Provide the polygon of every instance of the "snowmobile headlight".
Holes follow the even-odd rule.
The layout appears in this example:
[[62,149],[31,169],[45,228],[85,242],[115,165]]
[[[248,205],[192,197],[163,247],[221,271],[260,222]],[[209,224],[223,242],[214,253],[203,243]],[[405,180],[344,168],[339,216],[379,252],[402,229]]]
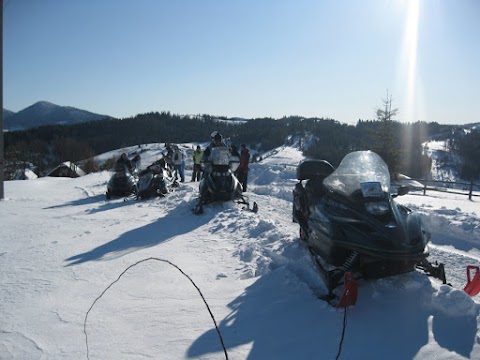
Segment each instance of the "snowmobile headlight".
[[377,216],[384,215],[390,211],[389,203],[386,201],[377,201],[375,202],[369,202],[365,203],[365,207],[368,212],[372,214]]

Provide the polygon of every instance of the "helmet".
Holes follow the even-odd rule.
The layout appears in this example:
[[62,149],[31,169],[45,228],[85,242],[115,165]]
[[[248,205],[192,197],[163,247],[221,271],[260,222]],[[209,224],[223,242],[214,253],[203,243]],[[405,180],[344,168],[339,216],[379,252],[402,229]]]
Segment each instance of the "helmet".
[[212,139],[218,134],[220,133],[217,131],[213,131],[211,134],[211,137]]
[[222,136],[221,134],[217,132],[214,136],[213,139],[215,141],[222,141]]

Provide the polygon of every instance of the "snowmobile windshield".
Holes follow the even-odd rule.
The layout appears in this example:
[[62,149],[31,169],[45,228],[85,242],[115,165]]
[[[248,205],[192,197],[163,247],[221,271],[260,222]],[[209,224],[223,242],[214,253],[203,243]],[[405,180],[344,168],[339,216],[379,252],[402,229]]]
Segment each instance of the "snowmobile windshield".
[[327,189],[346,196],[351,196],[355,191],[360,190],[364,197],[378,197],[390,192],[390,175],[386,164],[379,155],[371,151],[359,151],[350,153],[345,156],[336,170],[330,175],[324,179],[323,184]]
[[209,157],[209,161],[211,161],[213,165],[229,165],[230,163],[230,153],[227,147],[214,147],[211,149],[211,153]]

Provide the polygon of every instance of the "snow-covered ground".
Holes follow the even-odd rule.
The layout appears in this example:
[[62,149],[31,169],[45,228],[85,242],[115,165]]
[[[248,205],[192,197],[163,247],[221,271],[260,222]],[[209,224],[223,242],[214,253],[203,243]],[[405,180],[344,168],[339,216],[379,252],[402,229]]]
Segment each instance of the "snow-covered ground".
[[[198,183],[185,182],[167,197],[141,201],[105,200],[106,183],[112,174],[103,172],[76,178],[43,178],[27,181],[5,182],[5,199],[0,202],[0,359],[226,359],[336,359],[380,359],[480,359],[480,295],[471,298],[463,292],[467,264],[480,265],[480,198],[469,201],[467,196],[429,192],[427,196],[414,193],[399,197],[398,201],[421,213],[432,236],[432,257],[446,264],[447,279],[453,288],[417,272],[371,282],[361,281],[357,305],[348,309],[344,337],[341,343],[345,313],[318,299],[325,289],[305,247],[298,237],[298,225],[292,222],[292,192],[296,179],[296,166],[303,157],[298,149],[286,146],[260,163],[251,164],[248,196],[260,206],[257,215],[233,203],[214,204],[205,208],[204,214],[195,217],[191,211],[198,193]],[[160,155],[161,146],[150,145],[143,148],[141,164],[146,165]]]

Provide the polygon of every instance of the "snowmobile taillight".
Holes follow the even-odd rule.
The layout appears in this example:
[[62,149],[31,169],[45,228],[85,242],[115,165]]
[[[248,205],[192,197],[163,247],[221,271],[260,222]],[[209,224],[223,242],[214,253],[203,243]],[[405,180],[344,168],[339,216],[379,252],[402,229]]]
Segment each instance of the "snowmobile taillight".
[[373,215],[378,216],[384,215],[386,214],[390,211],[390,207],[388,202],[386,201],[377,201],[373,202],[368,202],[364,204],[367,211]]

